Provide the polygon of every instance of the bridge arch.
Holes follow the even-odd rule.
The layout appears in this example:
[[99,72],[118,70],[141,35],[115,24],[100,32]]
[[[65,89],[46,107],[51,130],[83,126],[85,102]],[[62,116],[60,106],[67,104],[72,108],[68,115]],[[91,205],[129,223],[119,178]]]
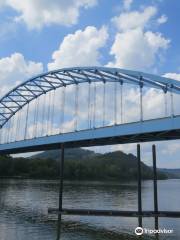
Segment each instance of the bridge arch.
[[24,107],[24,106],[40,96],[60,87],[65,87],[69,85],[75,84],[79,84],[87,82],[91,83],[94,82],[120,82],[121,84],[126,83],[135,85],[139,85],[140,87],[147,86],[153,88],[161,89],[165,92],[171,92],[175,93],[180,94],[180,83],[176,80],[171,79],[141,72],[126,70],[117,68],[99,67],[77,67],[73,68],[68,68],[52,71],[42,74],[32,78],[20,84],[14,88],[6,94],[0,99],[0,128],[2,128],[6,123],[13,115]]
[[[140,100],[140,121],[143,121],[143,98],[142,88],[150,88],[159,90],[165,95],[170,94],[171,98],[171,103],[172,110],[173,108],[173,94],[180,94],[180,82],[175,80],[150,74],[141,72],[122,69],[117,68],[101,67],[75,67],[73,68],[67,68],[56,70],[41,74],[30,79],[20,84],[11,90],[0,99],[0,133],[4,129],[9,128],[9,132],[12,127],[7,125],[16,116],[26,106],[27,110],[24,131],[27,132],[28,125],[27,120],[29,108],[29,104],[33,101],[38,103],[40,96],[45,95],[51,93],[59,88],[64,89],[68,86],[75,85],[75,105],[77,105],[78,92],[79,86],[86,83],[90,86],[92,82],[95,84],[102,83],[105,87],[105,83],[110,83],[114,84],[119,83],[118,86],[121,86],[121,90],[125,84],[139,88]],[[121,100],[121,116],[122,114],[122,99]],[[115,96],[117,90],[115,88],[114,94]],[[75,114],[77,114],[77,109],[75,109]],[[26,134],[25,132],[24,137],[26,140]],[[38,109],[35,109],[36,113],[37,114]],[[114,102],[115,109],[117,107]],[[101,114],[105,115],[105,111]],[[172,111],[172,118],[173,116],[173,110]],[[74,123],[77,125],[77,122]],[[34,121],[38,119],[34,119]],[[123,122],[121,119],[121,123]],[[105,125],[103,122],[103,126]],[[75,131],[77,127],[76,125]]]

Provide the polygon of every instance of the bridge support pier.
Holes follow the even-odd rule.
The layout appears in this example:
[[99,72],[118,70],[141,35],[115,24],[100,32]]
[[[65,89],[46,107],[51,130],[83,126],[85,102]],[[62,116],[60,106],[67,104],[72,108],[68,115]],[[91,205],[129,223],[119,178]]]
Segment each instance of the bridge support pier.
[[137,147],[137,163],[138,167],[137,165],[138,173],[138,214],[139,212],[138,223],[139,227],[142,227],[142,200],[141,185],[142,176],[141,173],[141,153],[140,144],[138,144]]
[[59,200],[58,215],[57,232],[57,240],[59,240],[61,236],[61,230],[62,214],[62,206],[63,192],[63,188],[64,172],[64,144],[61,144],[61,151],[60,168],[60,177],[59,194]]

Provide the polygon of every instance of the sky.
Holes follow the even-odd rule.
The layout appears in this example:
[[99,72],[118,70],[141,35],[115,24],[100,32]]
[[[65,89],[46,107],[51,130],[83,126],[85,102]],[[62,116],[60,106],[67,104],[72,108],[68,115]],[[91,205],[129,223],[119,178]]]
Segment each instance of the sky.
[[[144,71],[180,80],[180,57],[179,53],[180,31],[178,24],[180,21],[180,1],[162,0],[50,0],[0,0],[0,82],[1,86],[0,93],[1,97],[8,90],[19,83],[26,80],[30,77],[43,72],[64,67],[81,66],[105,66]],[[165,142],[157,143],[158,155],[158,167],[176,168],[180,168],[180,141]],[[118,145],[107,148],[99,147],[95,148],[96,151],[107,151],[122,150],[128,153],[132,152],[136,155],[135,144]],[[142,145],[143,153],[143,161],[149,165],[152,165],[151,148],[152,143],[146,143]]]

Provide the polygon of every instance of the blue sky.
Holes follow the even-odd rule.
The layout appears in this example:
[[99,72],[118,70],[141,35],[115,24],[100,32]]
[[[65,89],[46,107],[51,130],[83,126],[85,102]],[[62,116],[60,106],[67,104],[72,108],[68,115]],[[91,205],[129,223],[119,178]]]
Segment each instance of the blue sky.
[[[101,62],[101,64],[106,64],[112,57],[109,53],[117,31],[112,23],[111,19],[116,16],[120,15],[123,11],[123,0],[119,1],[115,0],[108,1],[98,0],[95,5],[87,9],[79,8],[79,16],[76,24],[72,24],[68,26],[64,26],[61,22],[45,24],[38,28],[35,25],[31,30],[23,20],[16,22],[15,17],[22,15],[22,10],[18,11],[12,7],[5,4],[0,9],[0,32],[0,57],[3,58],[9,56],[15,52],[22,53],[26,60],[31,60],[37,62],[42,62],[44,65],[44,70],[46,70],[49,61],[50,63],[53,51],[57,50],[60,44],[65,36],[80,29],[84,29],[88,26],[94,26],[100,29],[103,25],[109,27],[108,31],[110,35],[106,44],[101,50],[103,52]],[[154,19],[147,29],[156,32],[160,32],[163,36],[171,41],[165,54],[164,63],[158,66],[157,73],[162,74],[168,72],[179,72],[179,67],[180,57],[178,53],[178,44],[180,40],[180,34],[178,34],[178,30],[177,23],[180,17],[178,13],[180,9],[180,4],[178,0],[173,2],[166,0],[157,1],[137,0],[132,2],[129,12],[138,11],[149,6],[154,6],[157,10],[155,17],[157,18],[164,14],[167,18],[167,21],[163,24],[157,25]],[[56,1],[60,6],[62,1]],[[16,0],[15,3],[19,1]]]
[[[11,7],[7,6],[1,7],[0,22],[0,56],[1,58],[9,56],[15,52],[22,53],[27,60],[38,61],[43,62],[45,70],[48,62],[51,61],[52,52],[58,48],[63,39],[67,34],[72,33],[79,29],[83,29],[87,26],[94,26],[99,28],[103,25],[108,26],[111,34],[104,48],[103,55],[102,64],[106,64],[111,57],[109,54],[110,48],[114,38],[115,30],[111,20],[114,16],[118,16],[122,11],[123,1],[112,0],[110,1],[99,0],[96,6],[85,9],[79,8],[79,16],[77,24],[73,24],[68,26],[64,26],[59,23],[51,24],[48,26],[42,26],[41,29],[29,29],[24,21],[14,22],[14,17],[21,15],[21,12],[17,11]],[[180,39],[180,35],[178,32],[177,22],[179,22],[180,14],[179,16],[180,5],[179,1],[173,1],[173,2],[166,0],[159,1],[141,0],[132,1],[131,11],[138,11],[142,8],[148,6],[155,6],[157,9],[157,17],[163,15],[167,16],[167,20],[166,23],[160,25],[152,24],[149,29],[160,32],[167,38],[171,40],[171,43],[166,52],[165,61],[158,69],[158,73],[175,72],[179,72],[179,67],[180,57],[177,50]],[[57,2],[61,5],[61,1],[55,1]]]
[[[123,68],[140,70],[170,77],[180,80],[180,60],[179,49],[180,35],[178,25],[180,21],[180,1],[176,1],[164,0],[88,0],[29,0],[25,1],[17,0],[0,0],[0,81],[3,87],[0,92],[1,96],[11,85],[15,85],[31,76],[51,69],[80,65],[103,65],[114,66]],[[160,156],[159,166],[164,167],[180,167],[179,161],[180,147],[179,141],[169,143],[159,144]],[[150,144],[144,144],[144,157],[149,165],[150,163]],[[135,151],[133,146],[128,146],[129,151]],[[166,148],[170,149],[172,144],[172,150],[167,153]],[[109,149],[111,150],[122,149],[120,147]]]

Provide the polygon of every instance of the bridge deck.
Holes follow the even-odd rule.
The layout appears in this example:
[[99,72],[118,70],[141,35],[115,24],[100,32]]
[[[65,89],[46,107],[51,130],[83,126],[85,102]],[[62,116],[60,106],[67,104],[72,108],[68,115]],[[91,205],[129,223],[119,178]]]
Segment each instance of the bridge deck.
[[151,141],[170,140],[180,139],[180,116],[172,117],[150,120],[146,120],[142,122],[137,122],[111,126],[98,128],[89,130],[83,130],[74,132],[66,133],[50,136],[41,137],[37,138],[14,142],[0,145],[0,154],[12,154],[19,153],[36,151],[40,151],[59,148],[61,143],[64,143],[66,147],[83,147],[88,146],[107,145],[118,144],[131,143]]

